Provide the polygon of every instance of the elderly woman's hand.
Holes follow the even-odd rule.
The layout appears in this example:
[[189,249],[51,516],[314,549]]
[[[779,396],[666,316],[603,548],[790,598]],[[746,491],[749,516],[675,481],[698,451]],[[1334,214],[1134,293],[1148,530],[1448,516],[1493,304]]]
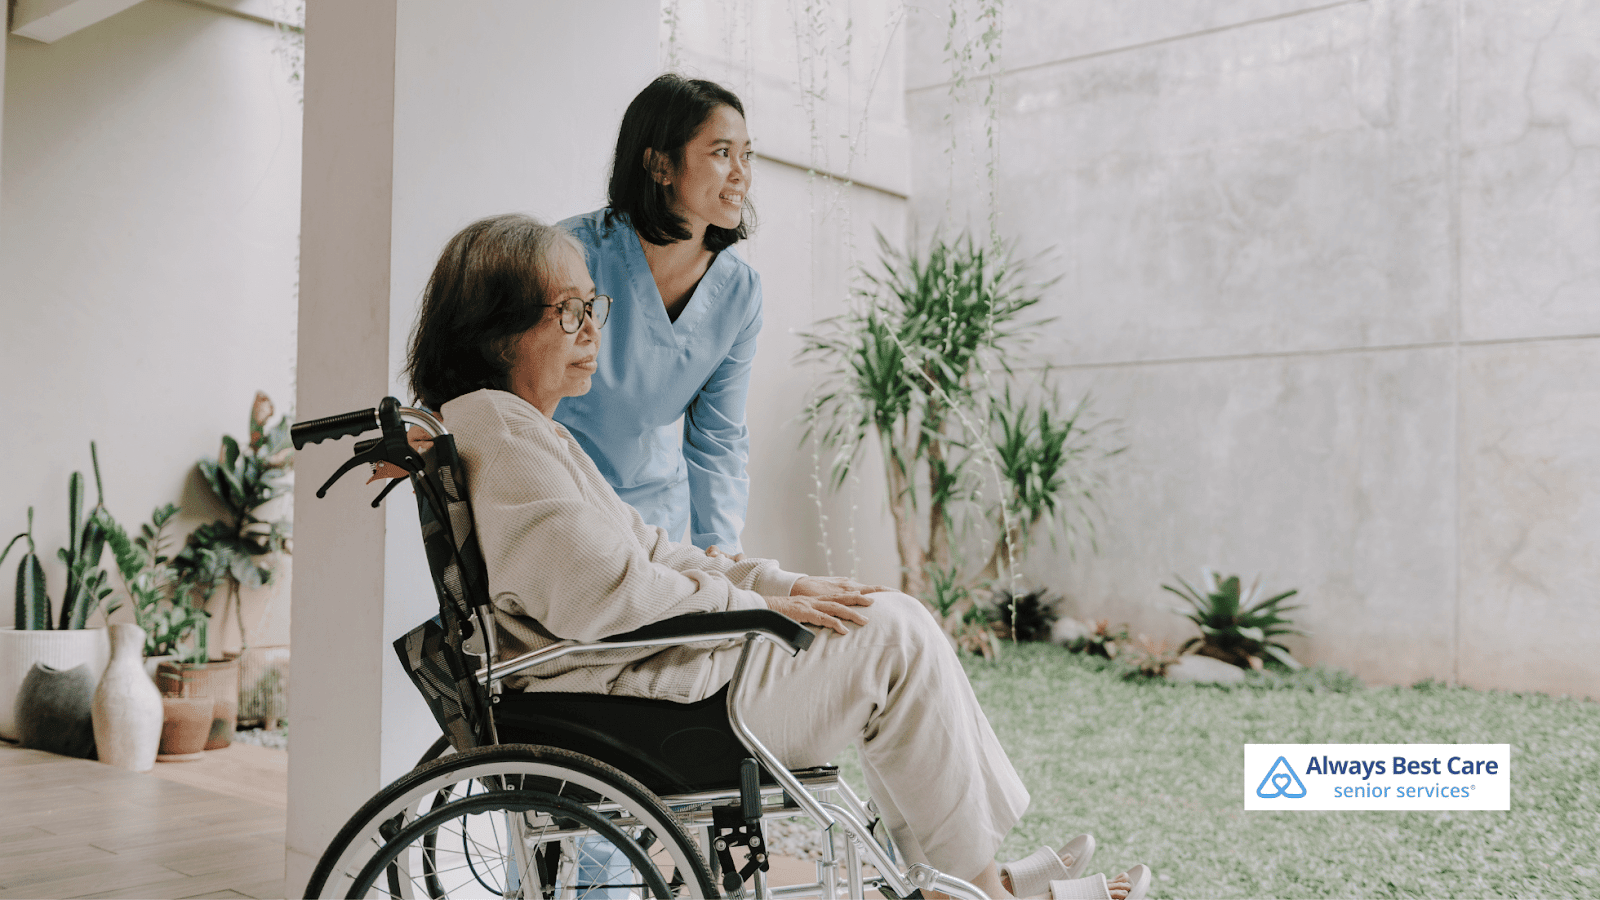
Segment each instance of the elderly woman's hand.
[[863,626],[867,624],[867,618],[852,608],[870,606],[873,602],[871,598],[858,593],[835,593],[819,596],[765,597],[768,607],[803,624],[816,625],[832,629],[842,635],[849,633],[844,623],[849,622]]
[[810,596],[819,597],[837,594],[862,594],[891,591],[892,588],[879,585],[868,585],[845,576],[802,576],[791,589],[791,596]]

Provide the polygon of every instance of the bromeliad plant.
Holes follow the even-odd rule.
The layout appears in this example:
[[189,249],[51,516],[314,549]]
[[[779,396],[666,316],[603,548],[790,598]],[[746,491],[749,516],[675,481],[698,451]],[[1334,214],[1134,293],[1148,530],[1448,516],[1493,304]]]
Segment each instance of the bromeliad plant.
[[[66,566],[67,582],[57,620],[53,620],[45,577],[32,533],[34,509],[28,508],[26,530],[12,538],[0,555],[1,563],[18,541],[26,540],[26,548],[17,570],[15,594],[15,627],[20,630],[83,629],[92,615],[112,591],[106,584],[107,573],[99,564],[105,546],[103,485],[99,469],[96,446],[92,441],[90,446],[97,491],[97,505],[84,515],[84,480],[81,472],[73,472],[69,478],[68,499],[69,542],[67,547],[58,549],[58,557]],[[117,608],[112,605],[106,608],[107,616]]]
[[1180,576],[1175,576],[1182,589],[1167,584],[1162,587],[1188,601],[1189,607],[1174,610],[1199,626],[1201,635],[1186,642],[1179,650],[1213,657],[1237,666],[1260,670],[1268,657],[1292,669],[1302,667],[1279,640],[1282,636],[1306,634],[1294,628],[1285,613],[1300,607],[1283,605],[1283,601],[1299,593],[1294,589],[1259,600],[1259,577],[1246,590],[1242,590],[1239,575],[1221,577],[1215,570],[1203,569],[1203,594]]
[[[967,585],[995,579],[1017,556],[1041,523],[1070,536],[1093,523],[1086,513],[1094,497],[1084,487],[1097,483],[1084,469],[1104,454],[1087,423],[1086,402],[1063,414],[1052,391],[1033,404],[1013,401],[1011,365],[1043,320],[1029,318],[1046,285],[1027,282],[1024,267],[1003,248],[995,252],[965,235],[951,242],[935,236],[925,252],[896,249],[879,233],[881,275],[863,271],[862,309],[829,320],[804,336],[800,359],[820,363],[827,374],[807,412],[808,434],[834,453],[831,484],[836,491],[849,475],[870,435],[880,444],[901,569],[901,590],[934,603],[935,581],[958,571]],[[998,549],[987,567],[975,574],[956,563],[952,549],[957,507],[977,509],[969,521],[990,522],[998,531]],[[998,476],[1000,492],[980,490],[987,472]]]
[[249,635],[242,616],[240,589],[271,583],[275,573],[275,555],[290,553],[290,523],[287,518],[263,519],[258,514],[263,506],[288,492],[287,478],[293,460],[287,415],[272,423],[273,405],[265,393],[257,392],[251,411],[248,442],[243,446],[234,438],[224,434],[216,459],[200,459],[196,466],[226,513],[223,518],[197,527],[172,562],[182,581],[198,593],[194,606],[204,612],[218,589],[227,589],[223,608],[237,618],[242,645],[249,648]]

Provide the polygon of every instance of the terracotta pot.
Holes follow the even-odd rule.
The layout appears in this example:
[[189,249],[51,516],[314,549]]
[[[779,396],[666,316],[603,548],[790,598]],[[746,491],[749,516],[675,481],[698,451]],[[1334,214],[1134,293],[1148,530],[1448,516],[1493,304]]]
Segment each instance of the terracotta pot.
[[214,705],[210,697],[162,697],[163,721],[159,750],[156,760],[160,762],[188,761],[201,758],[211,729]]
[[211,726],[204,749],[220,749],[230,745],[234,734],[238,705],[238,660],[235,656],[200,664],[165,662],[159,664],[157,672],[157,685],[165,697],[210,698],[214,705]]
[[15,741],[20,739],[13,708],[22,682],[36,662],[58,670],[69,670],[81,664],[87,664],[96,684],[111,655],[106,629],[30,630],[17,630],[13,627],[2,627],[0,631],[0,738]]

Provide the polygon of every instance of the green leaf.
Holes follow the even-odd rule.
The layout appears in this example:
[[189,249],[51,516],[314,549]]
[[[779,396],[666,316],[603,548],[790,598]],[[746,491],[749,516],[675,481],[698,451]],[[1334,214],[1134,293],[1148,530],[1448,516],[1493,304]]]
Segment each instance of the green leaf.
[[1303,668],[1302,664],[1295,660],[1286,649],[1274,644],[1266,644],[1261,648],[1267,653],[1271,655],[1287,666],[1292,669],[1298,669]]
[[241,452],[238,442],[230,436],[224,435],[221,440],[222,450],[218,461],[224,468],[232,470],[237,467]]
[[19,540],[28,537],[27,531],[14,536],[7,544],[4,550],[0,552],[0,563],[2,563],[12,548]]

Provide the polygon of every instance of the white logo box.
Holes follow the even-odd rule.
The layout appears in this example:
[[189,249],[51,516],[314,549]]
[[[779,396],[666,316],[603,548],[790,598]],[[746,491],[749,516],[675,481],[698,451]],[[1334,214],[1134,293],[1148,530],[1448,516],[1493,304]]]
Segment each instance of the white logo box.
[[1244,755],[1244,808],[1248,810],[1510,810],[1510,744],[1247,744]]

